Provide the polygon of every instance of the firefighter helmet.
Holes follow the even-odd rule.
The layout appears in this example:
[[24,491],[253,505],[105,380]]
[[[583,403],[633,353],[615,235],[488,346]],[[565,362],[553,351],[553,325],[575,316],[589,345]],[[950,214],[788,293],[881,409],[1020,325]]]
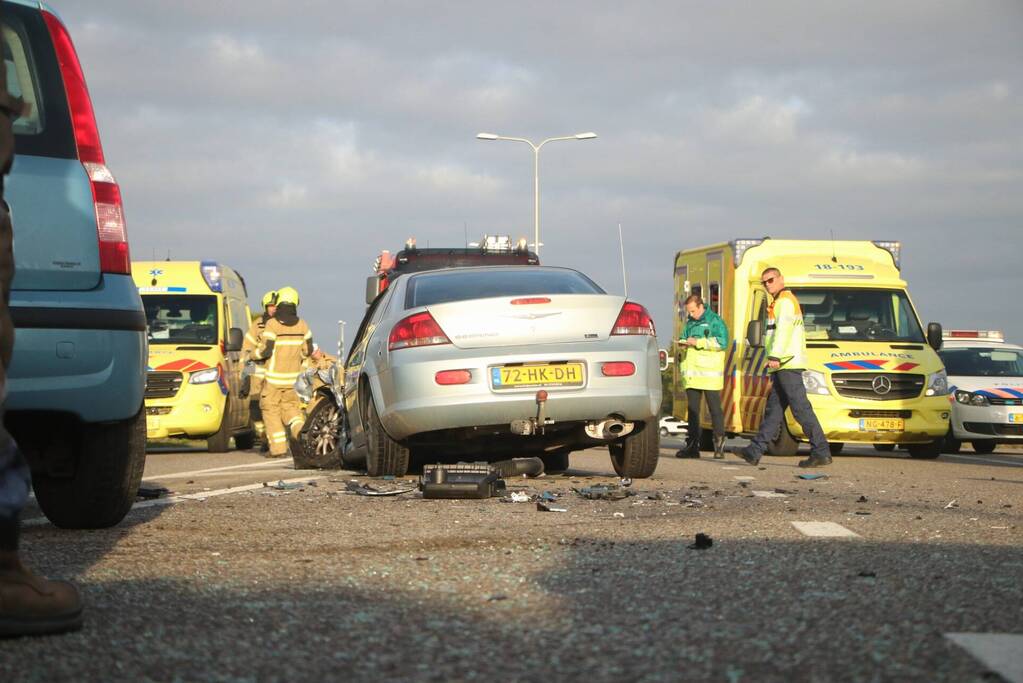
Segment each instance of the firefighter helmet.
[[275,305],[277,302],[278,295],[277,291],[272,290],[265,293],[262,298],[262,305],[264,309],[271,305]]
[[299,304],[299,294],[293,287],[283,287],[277,291],[277,304],[291,304],[297,307]]

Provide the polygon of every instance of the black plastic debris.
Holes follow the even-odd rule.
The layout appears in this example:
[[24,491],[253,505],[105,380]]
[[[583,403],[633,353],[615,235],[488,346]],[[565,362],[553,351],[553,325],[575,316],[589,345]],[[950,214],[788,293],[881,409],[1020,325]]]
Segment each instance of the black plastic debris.
[[857,500],[856,502],[860,503],[864,503],[869,501],[865,495],[861,495]]
[[690,549],[701,550],[707,549],[713,546],[713,539],[705,533],[700,532],[695,535],[695,542],[687,547]]
[[863,570],[858,573],[858,577],[867,578],[876,578],[877,575],[875,571]]
[[157,499],[169,495],[170,491],[165,487],[140,487],[138,490],[137,497],[149,500],[150,499]]
[[351,481],[346,482],[346,491],[365,496],[395,496],[411,492],[416,490],[415,486],[403,488],[383,490],[351,479]]
[[630,489],[626,489],[614,484],[599,484],[593,486],[571,489],[576,493],[585,499],[596,500],[621,500],[636,495],[634,491]]
[[423,493],[423,499],[481,499],[496,496],[505,490],[506,486],[499,471],[486,462],[466,463],[462,462],[454,465],[437,464],[424,466],[419,486]]

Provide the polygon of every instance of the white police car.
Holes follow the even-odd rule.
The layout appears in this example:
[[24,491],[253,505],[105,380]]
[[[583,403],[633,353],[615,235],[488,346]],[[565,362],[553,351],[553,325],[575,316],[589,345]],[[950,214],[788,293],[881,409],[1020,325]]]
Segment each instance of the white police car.
[[939,353],[947,371],[952,407],[950,433],[946,441],[945,452],[957,453],[963,441],[969,441],[976,453],[991,453],[998,443],[1023,443],[1023,347],[1005,343],[1002,332],[978,330],[948,330],[943,337],[943,345]]

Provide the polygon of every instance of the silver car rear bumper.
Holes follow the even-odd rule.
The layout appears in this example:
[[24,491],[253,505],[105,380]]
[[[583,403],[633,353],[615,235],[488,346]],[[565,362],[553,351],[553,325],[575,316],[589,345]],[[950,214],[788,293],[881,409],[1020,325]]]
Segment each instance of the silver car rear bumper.
[[[580,353],[580,344],[543,346],[544,353],[514,354],[501,353],[502,349],[480,349],[478,355],[471,356],[472,351],[448,346],[416,349],[401,349],[390,354],[390,367],[375,378],[381,400],[377,403],[382,424],[392,438],[401,440],[422,432],[500,424],[537,415],[536,393],[539,388],[493,390],[490,383],[490,367],[507,363],[566,361],[584,363],[586,375],[584,387],[547,387],[546,417],[557,423],[599,420],[613,414],[630,421],[656,421],[660,411],[661,389],[656,345],[651,337],[621,339],[595,345],[594,350]],[[434,381],[437,371],[467,369],[472,372],[472,382],[462,385],[441,386]],[[603,377],[600,364],[609,361],[631,361],[636,367],[636,373],[627,377]]]

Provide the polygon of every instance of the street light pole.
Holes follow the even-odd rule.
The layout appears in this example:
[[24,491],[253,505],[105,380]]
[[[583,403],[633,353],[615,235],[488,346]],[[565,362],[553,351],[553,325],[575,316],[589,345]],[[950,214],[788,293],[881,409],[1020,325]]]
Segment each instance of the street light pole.
[[591,131],[574,135],[548,138],[536,144],[526,138],[502,136],[490,133],[480,133],[475,137],[482,140],[502,140],[525,143],[531,147],[534,153],[534,241],[535,251],[538,257],[540,253],[540,201],[539,168],[539,155],[541,149],[546,143],[563,140],[584,140],[593,139],[598,136]]

